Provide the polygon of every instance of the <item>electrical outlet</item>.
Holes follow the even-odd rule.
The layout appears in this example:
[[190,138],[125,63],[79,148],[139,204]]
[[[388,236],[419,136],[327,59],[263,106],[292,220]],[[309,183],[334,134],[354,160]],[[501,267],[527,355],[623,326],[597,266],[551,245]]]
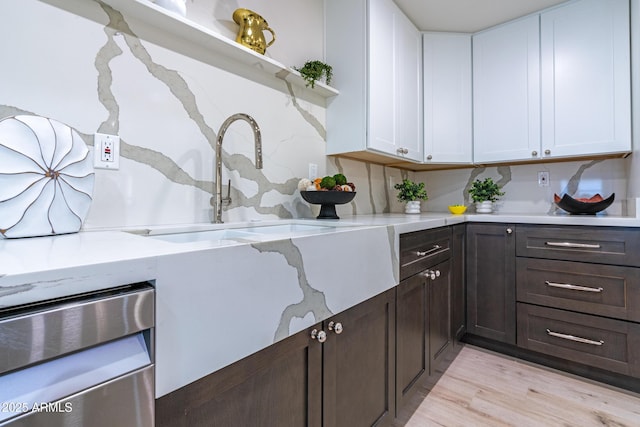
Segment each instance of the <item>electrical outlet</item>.
[[113,161],[113,142],[112,140],[107,138],[101,142],[100,152],[101,156],[101,161],[104,162],[108,162],[112,163]]
[[116,135],[96,133],[94,136],[94,167],[100,169],[108,169],[119,170],[120,138]]
[[542,171],[538,172],[538,185],[541,187],[548,187],[549,185],[549,172],[547,171]]
[[308,168],[308,178],[311,180],[313,180],[318,177],[318,165],[313,163],[309,163]]

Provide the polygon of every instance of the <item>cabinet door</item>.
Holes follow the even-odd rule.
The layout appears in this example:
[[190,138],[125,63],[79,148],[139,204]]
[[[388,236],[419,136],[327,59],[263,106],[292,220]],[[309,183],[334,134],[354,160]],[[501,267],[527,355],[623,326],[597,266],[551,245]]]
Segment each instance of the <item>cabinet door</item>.
[[473,36],[473,71],[474,163],[536,159],[540,157],[540,147],[539,16],[534,15],[483,32]]
[[422,160],[421,101],[421,35],[414,26],[391,0],[369,0],[369,126],[368,147],[386,153],[418,161]]
[[451,326],[453,345],[455,346],[464,334],[466,330],[466,307],[465,264],[465,224],[460,224],[452,227],[451,250]]
[[543,153],[554,157],[610,153],[631,151],[630,98],[629,0],[582,0],[541,14],[542,128]]
[[322,345],[311,339],[308,331],[302,331],[267,348],[156,400],[156,425],[160,427],[203,426],[237,427],[270,425],[277,426],[321,427]]
[[397,288],[396,299],[396,403],[398,412],[402,408],[416,387],[429,372],[428,310],[428,296],[425,276],[420,273],[402,281]]
[[459,163],[468,164],[472,163],[472,127],[471,76],[471,36],[466,34],[427,33],[423,35],[424,145],[425,161],[429,163]]
[[467,332],[483,337],[515,345],[516,332],[515,257],[515,226],[506,224],[471,223],[467,225]]
[[396,142],[395,87],[394,63],[395,47],[395,11],[394,6],[390,0],[369,0],[369,64],[368,68],[369,78],[369,85],[368,89],[369,97],[369,125],[368,146],[379,151],[396,155]]
[[430,375],[435,374],[440,364],[445,358],[448,352],[452,348],[451,333],[450,288],[450,259],[433,267],[430,271],[435,274],[435,278],[428,279],[427,283],[429,290],[429,335]]
[[[392,289],[339,314],[324,322],[328,337],[324,344],[323,387],[323,418],[325,427],[351,427],[379,425],[391,421],[395,413],[394,392],[395,352],[395,289]],[[328,325],[330,321],[341,323],[343,330],[339,335],[329,330]]]
[[[403,157],[417,161],[423,161],[422,113],[422,41],[420,33],[409,19],[394,5],[395,11],[395,67],[395,96],[396,136],[396,146],[407,151]],[[371,49],[376,49],[375,44]]]

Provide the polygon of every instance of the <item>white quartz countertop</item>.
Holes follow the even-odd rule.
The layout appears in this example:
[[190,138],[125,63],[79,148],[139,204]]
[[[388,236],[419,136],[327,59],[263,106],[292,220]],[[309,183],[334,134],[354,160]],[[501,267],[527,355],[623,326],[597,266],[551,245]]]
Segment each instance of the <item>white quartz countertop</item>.
[[[37,301],[94,291],[136,282],[151,281],[156,288],[156,397],[160,397],[291,335],[310,327],[397,285],[399,281],[399,236],[404,233],[468,222],[486,222],[633,227],[640,226],[639,219],[607,216],[591,217],[499,214],[483,215],[454,215],[442,213],[424,213],[418,215],[390,214],[346,216],[339,220],[283,220],[220,225],[202,224],[138,228],[134,230],[84,231],[76,234],[0,241],[0,309]],[[225,231],[220,227],[243,227],[276,226],[250,241],[239,229],[216,242],[190,238],[180,244],[156,237],[179,231]]]
[[[75,270],[76,274],[94,276],[91,271],[114,268],[117,263],[128,264],[135,269],[147,270],[149,274],[136,274],[125,280],[144,280],[153,279],[153,270],[157,257],[213,248],[201,242],[189,244],[175,244],[161,241],[123,231],[90,231],[58,236],[0,240],[0,307],[8,305],[5,296],[16,293],[14,287],[48,279],[53,280]],[[425,213],[417,215],[395,214],[345,216],[340,220],[302,220],[297,222],[305,224],[337,225],[335,232],[353,231],[373,227],[392,227],[396,235],[426,229],[467,222],[487,222],[590,226],[640,227],[640,218],[599,215],[593,216],[550,215],[537,214],[531,215],[501,213],[497,214],[478,214],[456,215],[445,213]],[[169,232],[187,228],[193,231],[209,228],[212,224],[197,224],[189,226],[138,227],[133,231],[144,232],[154,231]],[[266,221],[224,225],[228,227],[240,227],[250,225],[273,225],[280,221]],[[248,243],[238,242],[239,245]]]

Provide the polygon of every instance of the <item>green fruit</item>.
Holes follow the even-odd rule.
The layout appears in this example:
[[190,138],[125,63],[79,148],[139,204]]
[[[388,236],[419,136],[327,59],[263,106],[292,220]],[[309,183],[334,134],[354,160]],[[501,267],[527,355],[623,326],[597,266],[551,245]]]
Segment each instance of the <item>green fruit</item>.
[[337,185],[343,185],[347,184],[347,180],[346,176],[340,173],[336,174],[332,177],[335,179]]
[[329,190],[333,189],[336,185],[336,181],[334,177],[328,176],[326,176],[321,180],[320,185],[321,188],[325,188]]

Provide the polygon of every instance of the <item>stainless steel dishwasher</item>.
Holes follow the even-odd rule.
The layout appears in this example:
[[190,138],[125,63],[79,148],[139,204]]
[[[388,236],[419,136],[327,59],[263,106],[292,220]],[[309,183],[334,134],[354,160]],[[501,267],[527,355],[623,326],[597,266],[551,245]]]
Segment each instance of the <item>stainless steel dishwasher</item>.
[[139,283],[87,294],[0,310],[0,426],[59,427],[83,426],[100,427],[128,426],[145,427],[154,425],[154,345],[155,299],[153,287],[146,283]]

